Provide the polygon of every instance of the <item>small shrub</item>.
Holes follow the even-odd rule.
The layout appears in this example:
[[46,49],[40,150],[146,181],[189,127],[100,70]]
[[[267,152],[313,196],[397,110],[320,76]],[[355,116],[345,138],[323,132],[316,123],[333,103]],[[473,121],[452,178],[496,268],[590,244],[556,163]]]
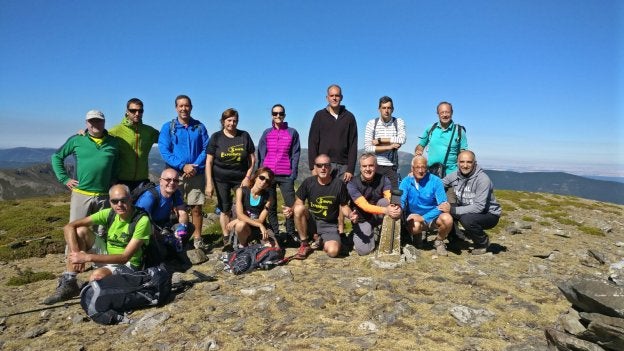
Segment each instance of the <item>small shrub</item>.
[[581,225],[578,229],[582,232],[587,233],[585,234],[600,236],[605,236],[604,232],[600,229],[595,227]]
[[546,227],[550,227],[552,224],[551,222],[547,221],[539,221],[538,224],[539,224]]
[[533,217],[529,216],[523,216],[520,218],[524,221],[529,222],[535,222],[535,219]]
[[7,283],[8,286],[19,286],[31,283],[42,280],[47,280],[54,279],[55,275],[51,273],[46,271],[42,272],[34,272],[31,268],[27,268],[18,272],[18,276],[14,276],[9,279]]

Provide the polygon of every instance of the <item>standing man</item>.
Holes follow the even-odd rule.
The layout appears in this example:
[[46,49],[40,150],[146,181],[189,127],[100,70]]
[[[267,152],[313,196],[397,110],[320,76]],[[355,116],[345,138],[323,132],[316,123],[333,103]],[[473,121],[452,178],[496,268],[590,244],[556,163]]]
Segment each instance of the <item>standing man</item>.
[[352,200],[357,214],[357,222],[353,224],[353,239],[355,251],[360,255],[367,255],[375,249],[375,241],[373,233],[373,229],[382,224],[383,218],[386,214],[393,219],[397,219],[401,217],[401,208],[396,204],[390,204],[391,194],[391,187],[390,180],[384,175],[377,172],[377,162],[378,156],[372,153],[364,153],[360,158],[360,175],[353,177],[347,185],[348,193]]
[[[273,183],[271,184],[272,192],[275,196],[269,207],[268,218],[269,224],[275,234],[279,233],[279,225],[277,215],[277,199],[276,195],[277,185],[279,185],[284,201],[284,207],[292,207],[295,200],[294,180],[297,178],[300,155],[300,144],[298,131],[293,128],[288,127],[288,123],[284,121],[286,115],[284,105],[277,104],[272,107],[272,127],[265,130],[260,139],[258,146],[258,161],[259,167],[266,167],[272,170],[275,175]],[[287,218],[285,225],[288,237],[295,238],[295,227],[293,217]]]
[[174,169],[182,174],[182,187],[186,200],[186,204],[191,207],[192,222],[195,228],[193,234],[195,248],[204,248],[201,235],[203,220],[202,208],[205,201],[204,191],[205,187],[205,178],[206,150],[209,138],[206,128],[202,123],[191,117],[192,104],[189,96],[180,95],[175,98],[175,106],[177,113],[177,117],[162,126],[158,142],[160,152],[167,166]]
[[414,236],[417,247],[422,244],[422,234],[425,230],[437,228],[438,232],[434,244],[438,255],[443,256],[448,255],[444,241],[453,226],[453,218],[447,213],[443,213],[438,207],[440,204],[445,203],[447,199],[443,184],[440,178],[428,172],[427,165],[427,159],[421,156],[415,156],[411,163],[411,168],[412,174],[403,179],[400,185],[399,189],[403,191],[401,201],[403,211],[406,213],[407,231]]
[[[339,178],[346,183],[351,179],[354,173],[357,155],[357,146],[358,140],[356,119],[353,114],[340,104],[343,98],[341,87],[335,84],[328,86],[326,98],[329,104],[325,108],[317,111],[312,121],[309,132],[308,143],[308,157],[310,169],[315,176],[317,170],[313,165],[317,156],[324,154],[328,156],[332,161],[332,167],[335,173],[335,177]],[[338,228],[340,233],[344,233],[344,220],[342,216],[339,216],[338,223]]]
[[425,148],[428,144],[428,167],[438,163],[443,166],[443,170],[442,177],[456,170],[457,168],[457,157],[460,151],[468,148],[466,132],[465,128],[459,124],[455,124],[452,119],[453,111],[451,103],[447,102],[440,102],[437,107],[437,113],[439,117],[439,122],[434,123],[430,129],[424,131],[418,144],[415,149],[415,156],[422,156]]
[[[55,293],[45,299],[43,304],[52,304],[69,299],[78,295],[80,291],[76,278],[77,274],[85,271],[85,263],[92,262],[101,265],[91,273],[89,280],[99,280],[117,271],[128,273],[141,269],[143,265],[143,247],[149,243],[151,232],[149,218],[141,211],[137,211],[132,204],[129,188],[125,185],[119,184],[111,187],[109,193],[111,208],[101,210],[89,216],[72,221],[63,227],[68,250],[66,270],[59,279]],[[107,234],[105,238],[95,236],[88,228],[94,225],[106,226]],[[135,222],[134,231],[130,234],[130,225]],[[109,216],[113,219],[109,224]]]
[[[70,222],[83,218],[102,209],[108,199],[108,190],[118,177],[119,163],[119,140],[108,134],[105,128],[105,116],[101,111],[91,110],[86,113],[86,132],[71,136],[51,157],[51,164],[58,181],[67,186],[71,191],[70,214],[69,218]],[[64,166],[64,160],[71,155],[75,157],[75,177],[71,177],[67,172]],[[88,231],[88,227],[81,227],[80,231]]]
[[127,107],[125,115],[122,122],[110,129],[110,134],[120,139],[120,169],[118,183],[127,184],[131,191],[141,183],[149,181],[148,157],[153,145],[158,142],[159,134],[158,130],[148,125],[144,124],[142,120],[144,111],[143,102],[137,98],[132,98],[127,103]]
[[391,116],[394,110],[392,98],[384,96],[379,99],[379,109],[380,117],[375,118],[368,121],[366,126],[364,143],[365,147],[365,152],[375,153],[377,158],[377,172],[387,177],[391,183],[392,189],[398,189],[398,169],[399,163],[398,150],[406,141],[406,133],[404,119]]
[[466,150],[460,153],[458,159],[459,170],[446,176],[443,181],[445,187],[451,187],[457,198],[457,203],[443,203],[437,207],[443,212],[451,214],[453,218],[461,223],[467,236],[473,240],[474,248],[471,253],[476,255],[486,253],[489,243],[489,238],[483,229],[490,229],[496,226],[502,213],[501,205],[495,199],[493,184],[485,172],[477,164],[475,155],[472,151]]
[[[313,164],[316,175],[309,177],[303,181],[296,193],[296,199],[293,208],[285,208],[283,212],[286,218],[294,216],[295,224],[299,234],[301,245],[295,257],[297,259],[305,259],[314,249],[308,242],[308,234],[317,234],[319,241],[314,243],[318,248],[322,247],[329,257],[337,257],[341,247],[341,240],[337,225],[339,212],[353,221],[357,220],[357,215],[348,208],[348,196],[344,182],[340,179],[332,177],[332,166],[329,156],[322,154],[316,157]],[[306,209],[305,203],[307,199],[308,205]]]

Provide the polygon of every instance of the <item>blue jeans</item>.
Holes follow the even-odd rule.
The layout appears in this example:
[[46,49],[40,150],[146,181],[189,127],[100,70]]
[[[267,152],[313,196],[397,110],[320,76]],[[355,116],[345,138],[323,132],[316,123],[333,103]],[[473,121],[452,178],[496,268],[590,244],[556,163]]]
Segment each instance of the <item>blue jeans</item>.
[[[277,214],[277,202],[276,191],[278,184],[281,191],[285,206],[292,207],[295,201],[294,180],[287,176],[275,176],[273,181],[271,193],[272,199],[268,214],[268,220],[270,228],[272,229],[275,234],[279,233],[279,224]],[[292,217],[287,218],[285,222],[286,232],[290,235],[294,236],[295,232],[294,218]]]

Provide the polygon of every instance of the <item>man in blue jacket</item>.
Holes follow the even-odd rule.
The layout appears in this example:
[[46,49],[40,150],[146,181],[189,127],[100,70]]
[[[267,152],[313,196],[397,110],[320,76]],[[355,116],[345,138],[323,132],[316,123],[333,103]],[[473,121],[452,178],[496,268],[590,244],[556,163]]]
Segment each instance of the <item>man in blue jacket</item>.
[[193,234],[195,248],[203,248],[201,233],[203,221],[202,210],[204,202],[206,150],[209,138],[207,130],[201,122],[191,117],[192,104],[189,96],[180,95],[175,98],[175,106],[177,113],[177,117],[163,125],[161,129],[158,143],[160,152],[167,166],[176,170],[182,174],[182,182],[181,186],[187,203],[191,208],[192,222],[195,228]]
[[434,242],[437,254],[441,256],[446,256],[448,255],[444,241],[453,226],[453,219],[450,214],[441,212],[438,206],[448,201],[446,195],[441,179],[434,175],[429,173],[427,167],[427,159],[422,156],[416,156],[412,159],[411,166],[412,174],[402,180],[399,189],[403,191],[401,199],[402,208],[406,216],[406,228],[409,233],[413,235],[417,246],[422,245],[422,233],[427,230],[437,228],[437,236]]

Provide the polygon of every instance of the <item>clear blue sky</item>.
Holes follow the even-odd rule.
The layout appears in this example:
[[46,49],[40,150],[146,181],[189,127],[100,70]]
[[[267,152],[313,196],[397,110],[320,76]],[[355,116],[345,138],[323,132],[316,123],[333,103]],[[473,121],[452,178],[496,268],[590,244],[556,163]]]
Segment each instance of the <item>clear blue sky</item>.
[[287,121],[299,131],[306,146],[308,127],[315,111],[325,106],[326,87],[333,82],[343,86],[344,104],[357,116],[361,148],[366,121],[378,115],[377,101],[384,94],[395,100],[395,115],[406,119],[409,140],[402,150],[412,152],[420,134],[436,120],[435,105],[443,99],[454,103],[454,120],[468,128],[469,144],[482,164],[512,169],[525,167],[624,176],[624,50],[624,4],[615,0],[404,1],[62,1],[1,0],[0,11],[0,147],[57,147],[84,124],[85,111],[95,108],[106,113],[108,128],[121,121],[128,98],[140,97],[145,103],[144,121],[158,128],[175,116],[174,96],[187,93],[194,101],[193,116],[205,123],[211,133],[218,129],[220,113],[230,106],[240,110],[240,128],[250,132],[255,141],[270,123],[270,106],[279,102],[286,106]]

